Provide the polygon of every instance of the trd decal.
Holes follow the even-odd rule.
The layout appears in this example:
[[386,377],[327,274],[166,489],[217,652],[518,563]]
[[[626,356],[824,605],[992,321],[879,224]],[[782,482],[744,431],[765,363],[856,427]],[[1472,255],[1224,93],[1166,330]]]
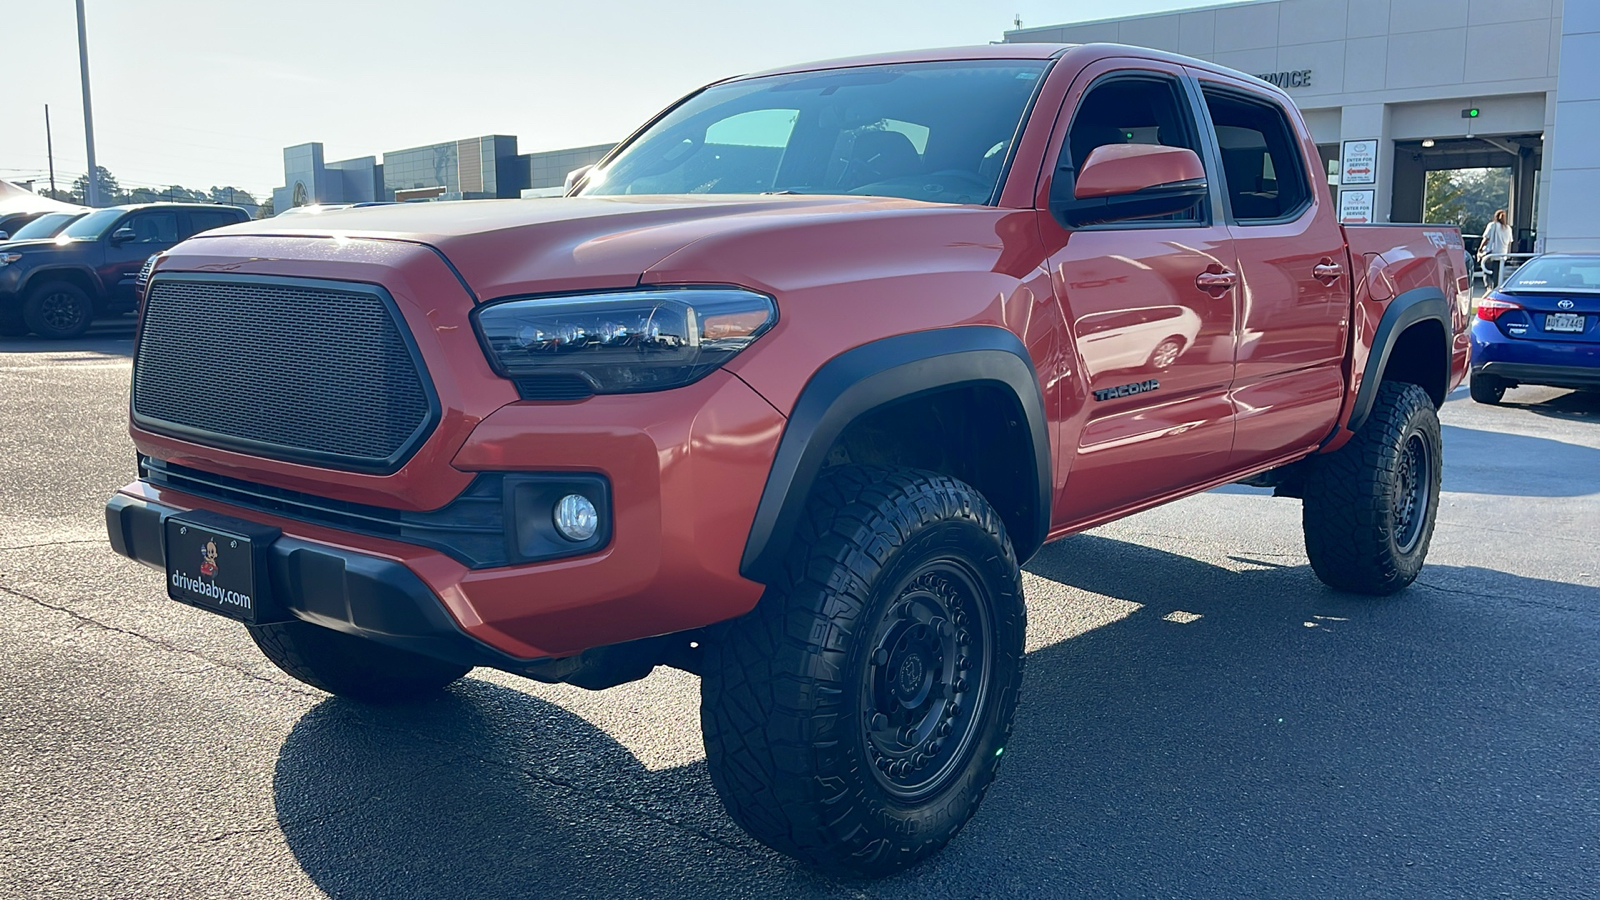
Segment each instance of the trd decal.
[[1159,380],[1152,379],[1144,382],[1127,384],[1111,388],[1097,390],[1093,391],[1094,398],[1099,401],[1128,396],[1153,391],[1159,389]]

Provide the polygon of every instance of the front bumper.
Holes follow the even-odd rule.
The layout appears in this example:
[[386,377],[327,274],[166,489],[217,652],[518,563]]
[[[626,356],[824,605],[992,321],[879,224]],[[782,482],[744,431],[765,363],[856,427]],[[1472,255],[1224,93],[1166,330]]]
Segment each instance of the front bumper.
[[[399,562],[286,535],[275,540],[267,550],[269,583],[274,597],[296,618],[415,653],[462,664],[517,670],[530,662],[511,657],[467,635],[445,609],[439,598],[416,574]],[[164,519],[187,510],[174,506],[119,493],[106,504],[106,522],[111,547],[119,554],[158,569],[165,570]]]
[[[283,554],[318,563],[271,563],[274,596],[299,618],[433,655],[519,672],[541,658],[566,658],[588,649],[695,629],[744,614],[755,605],[764,587],[739,574],[739,561],[784,423],[783,417],[740,379],[718,371],[693,385],[659,393],[596,396],[580,403],[511,403],[478,422],[452,461],[432,477],[490,472],[596,473],[611,485],[612,530],[606,546],[582,556],[477,568],[434,546],[359,532],[140,480],[124,486],[113,500],[112,544],[118,552],[154,566],[162,566],[159,521],[171,512],[202,509],[281,529]],[[218,451],[196,447],[180,457],[187,467],[215,469]],[[322,473],[324,491],[359,476]],[[144,525],[121,526],[124,516]],[[123,512],[143,507],[155,513]]]

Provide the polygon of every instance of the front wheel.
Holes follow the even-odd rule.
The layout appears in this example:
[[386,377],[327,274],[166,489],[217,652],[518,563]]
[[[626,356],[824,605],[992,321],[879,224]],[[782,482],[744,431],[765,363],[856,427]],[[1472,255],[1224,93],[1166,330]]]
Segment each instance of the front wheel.
[[1434,528],[1441,481],[1441,428],[1430,396],[1418,385],[1388,381],[1380,387],[1368,420],[1347,444],[1334,453],[1313,458],[1304,487],[1303,520],[1307,552],[1314,571],[1324,583],[1341,590],[1372,595],[1391,595],[1412,583],[1421,571]]
[[57,340],[78,337],[87,330],[93,318],[93,304],[88,294],[77,285],[64,281],[42,283],[30,292],[23,308],[23,317],[27,327],[40,337]]
[[948,476],[908,469],[839,467],[820,479],[780,578],[774,580],[753,613],[730,623],[708,641],[702,688],[702,723],[711,778],[731,817],[764,844],[824,870],[876,876],[895,872],[940,850],[972,816],[993,778],[1010,733],[1023,670],[1025,618],[1018,563],[998,515],[975,489]]
[[437,690],[467,674],[471,667],[441,661],[302,621],[246,627],[257,646],[280,670],[304,683],[336,695],[371,703],[389,703],[415,699]]

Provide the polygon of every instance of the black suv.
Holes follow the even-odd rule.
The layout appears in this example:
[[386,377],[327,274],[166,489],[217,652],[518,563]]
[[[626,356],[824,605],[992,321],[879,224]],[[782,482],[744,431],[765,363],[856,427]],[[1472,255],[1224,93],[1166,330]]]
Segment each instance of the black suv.
[[220,205],[164,203],[113,207],[96,210],[75,221],[52,239],[10,242],[0,247],[0,335],[19,336],[32,332],[44,338],[63,339],[81,335],[95,317],[126,313],[138,306],[137,283],[141,268],[152,256],[199,232],[248,220],[245,209]]

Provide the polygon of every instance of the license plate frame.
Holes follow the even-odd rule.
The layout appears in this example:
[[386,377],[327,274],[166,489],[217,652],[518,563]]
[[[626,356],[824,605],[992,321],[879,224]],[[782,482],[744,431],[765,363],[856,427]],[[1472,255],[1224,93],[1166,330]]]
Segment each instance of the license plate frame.
[[271,594],[267,550],[281,533],[279,529],[207,511],[199,510],[167,516],[162,525],[167,595],[176,601],[251,625],[284,620]]
[[1585,315],[1581,313],[1546,313],[1545,332],[1571,334],[1582,333],[1587,325]]

